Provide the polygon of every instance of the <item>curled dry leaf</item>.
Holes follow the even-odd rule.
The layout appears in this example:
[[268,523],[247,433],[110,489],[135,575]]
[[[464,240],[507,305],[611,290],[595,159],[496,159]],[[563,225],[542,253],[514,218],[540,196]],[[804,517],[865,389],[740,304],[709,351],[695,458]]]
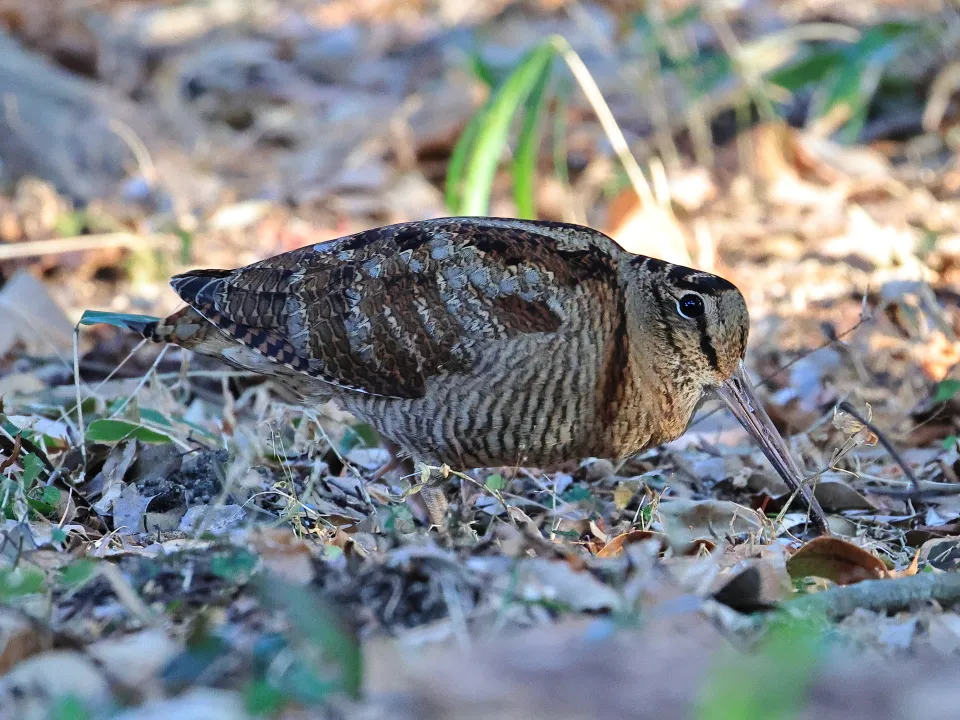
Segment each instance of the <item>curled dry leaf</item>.
[[312,553],[309,545],[289,530],[279,528],[258,530],[251,537],[253,546],[266,568],[288,582],[303,585],[309,584],[315,576]]
[[834,537],[817,537],[803,546],[787,561],[787,570],[792,578],[818,577],[830,580],[839,585],[853,584],[864,580],[884,578],[887,574],[887,568],[880,559],[866,550],[847,541]]
[[814,494],[825,511],[832,512],[838,512],[846,510],[858,510],[877,511],[877,506],[843,480],[822,479],[814,486]]
[[596,556],[605,558],[614,557],[620,554],[625,546],[635,543],[653,539],[659,541],[662,547],[666,545],[666,537],[661,534],[645,530],[632,530],[616,536],[612,538],[596,552]]

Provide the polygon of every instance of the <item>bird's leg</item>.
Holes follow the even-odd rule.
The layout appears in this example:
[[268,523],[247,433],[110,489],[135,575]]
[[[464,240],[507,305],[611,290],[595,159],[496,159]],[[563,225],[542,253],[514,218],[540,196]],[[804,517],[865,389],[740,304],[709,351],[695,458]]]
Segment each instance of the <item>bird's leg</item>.
[[440,469],[423,464],[419,464],[421,480],[419,492],[432,526],[436,527],[442,532],[446,530],[449,505],[442,486],[446,482],[447,478]]

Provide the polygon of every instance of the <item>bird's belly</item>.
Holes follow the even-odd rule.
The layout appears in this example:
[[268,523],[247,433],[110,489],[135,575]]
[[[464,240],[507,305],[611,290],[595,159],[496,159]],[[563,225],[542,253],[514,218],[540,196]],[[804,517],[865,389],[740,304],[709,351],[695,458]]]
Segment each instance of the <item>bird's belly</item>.
[[505,466],[542,466],[598,454],[599,440],[605,435],[598,422],[596,363],[585,362],[591,355],[576,343],[555,343],[538,346],[535,351],[483,364],[472,375],[440,375],[430,381],[425,398],[399,399],[355,395],[344,400],[349,409],[369,422],[381,435],[401,446],[416,460],[462,468]]

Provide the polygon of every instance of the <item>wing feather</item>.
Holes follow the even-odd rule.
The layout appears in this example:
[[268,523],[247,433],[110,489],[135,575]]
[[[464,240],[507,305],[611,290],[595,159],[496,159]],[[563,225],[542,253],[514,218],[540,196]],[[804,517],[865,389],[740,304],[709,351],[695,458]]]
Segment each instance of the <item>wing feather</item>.
[[181,297],[221,331],[272,360],[343,389],[398,398],[423,397],[428,379],[442,372],[468,372],[485,346],[525,334],[562,332],[570,324],[572,303],[587,292],[617,292],[617,262],[623,252],[606,236],[578,225],[486,218],[451,218],[388,226],[293,251],[235,270],[196,270],[175,277],[171,284]]

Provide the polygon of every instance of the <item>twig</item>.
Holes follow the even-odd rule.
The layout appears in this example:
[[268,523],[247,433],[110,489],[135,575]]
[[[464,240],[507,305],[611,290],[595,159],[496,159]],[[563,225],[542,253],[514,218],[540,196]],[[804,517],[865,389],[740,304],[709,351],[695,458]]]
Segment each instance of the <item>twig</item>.
[[167,234],[156,234],[143,236],[125,232],[116,232],[55,239],[0,244],[0,260],[5,260],[111,248],[130,248],[143,247],[178,248],[180,241],[176,236]]
[[[15,437],[12,449],[10,450],[7,458],[0,462],[0,473],[4,472],[15,464],[19,460],[21,449],[22,436],[19,432]],[[0,435],[5,440],[6,438]]]
[[[765,385],[771,380],[800,361],[839,342],[845,337],[849,335],[865,323],[874,318],[870,313],[862,312],[859,321],[844,331],[809,351],[800,355],[768,374],[759,378],[757,382],[757,386]],[[697,417],[690,426],[691,428],[696,426],[724,408],[721,404],[713,409]]]
[[878,439],[881,444],[895,462],[903,471],[912,484],[914,489],[912,497],[920,497],[924,492],[919,481],[909,466],[898,451],[884,434],[877,427],[854,408],[849,401],[845,400],[838,405],[840,410],[849,414],[873,433]]
[[556,37],[553,42],[590,103],[598,119],[642,204],[646,209],[656,206],[655,197],[642,171],[630,150],[627,142],[601,92],[588,69],[580,57],[562,37]]
[[893,579],[870,580],[847,586],[837,587],[800,597],[784,604],[783,609],[791,614],[823,613],[832,620],[839,620],[862,608],[873,612],[894,612],[906,609],[919,602],[934,601],[944,605],[960,602],[960,573],[925,573]]

